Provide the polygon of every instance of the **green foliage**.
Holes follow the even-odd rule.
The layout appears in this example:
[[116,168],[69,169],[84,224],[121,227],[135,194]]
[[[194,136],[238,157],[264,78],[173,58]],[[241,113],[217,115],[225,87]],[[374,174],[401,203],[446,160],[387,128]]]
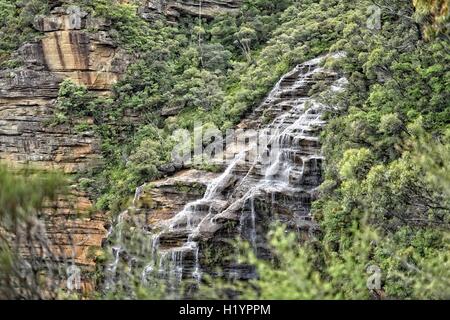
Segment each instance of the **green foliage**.
[[11,60],[11,55],[19,46],[28,41],[35,39],[39,34],[32,26],[35,18],[37,15],[47,13],[49,9],[47,0],[32,0],[28,1],[18,0],[0,0],[0,68],[7,67],[14,67],[19,62]]
[[[54,298],[58,293],[60,282],[58,266],[49,251],[49,244],[45,234],[41,233],[41,226],[36,220],[42,214],[42,210],[49,201],[55,201],[56,197],[65,194],[67,181],[60,175],[56,173],[46,173],[37,171],[30,168],[18,169],[13,169],[1,164],[0,169],[0,299],[33,299]],[[37,256],[36,252],[43,252],[47,255],[45,264],[41,262],[41,257]],[[44,278],[45,271],[50,272],[52,277]]]
[[[294,234],[287,234],[283,228],[278,228],[272,233],[270,243],[273,248],[275,261],[269,262],[257,261],[251,253],[249,262],[256,265],[257,272],[260,276],[257,281],[251,281],[249,286],[244,286],[242,298],[247,299],[285,299],[293,300],[328,299],[366,299],[370,297],[366,285],[367,274],[366,270],[369,265],[370,239],[369,235],[365,235],[366,238],[356,238],[352,245],[351,250],[339,256],[332,252],[327,252],[324,248],[319,252],[307,246],[299,246]],[[322,261],[321,256],[328,256]]]
[[[352,251],[351,247],[360,231],[351,231],[355,224],[361,230],[367,227],[376,231],[380,238],[374,250],[374,260],[384,273],[383,290],[388,297],[405,298],[444,298],[449,296],[446,277],[448,265],[448,240],[450,225],[450,204],[448,200],[448,172],[445,167],[449,157],[447,132],[450,124],[448,97],[449,72],[447,67],[448,61],[448,41],[438,39],[422,42],[421,29],[410,19],[413,13],[412,3],[389,2],[384,10],[381,30],[372,30],[365,28],[365,6],[357,15],[349,15],[343,37],[333,46],[333,50],[344,50],[348,54],[335,65],[345,71],[349,84],[346,93],[335,102],[341,109],[340,113],[330,117],[330,122],[323,135],[324,150],[327,161],[325,182],[321,187],[321,199],[314,204],[314,213],[323,230],[322,243],[342,257]],[[410,17],[389,14],[400,10],[411,15]]]
[[98,111],[98,101],[95,96],[95,95],[89,92],[86,87],[77,85],[69,79],[62,81],[60,87],[54,117],[51,122],[52,125],[56,125],[74,121],[83,118],[91,116]]
[[62,177],[55,173],[44,173],[28,169],[16,170],[16,173],[11,169],[2,164],[0,167],[0,225],[3,227],[14,226],[18,221],[25,220],[28,216],[32,216],[36,214],[41,210],[45,200],[53,200],[58,194],[62,194],[65,192],[63,187],[65,183]]
[[[54,124],[71,123],[78,132],[89,128],[81,119],[92,119],[92,126],[101,138],[105,165],[83,179],[83,186],[97,196],[99,207],[117,212],[127,204],[127,199],[137,185],[162,177],[159,167],[170,162],[170,150],[176,142],[170,137],[176,129],[191,129],[196,121],[225,130],[239,122],[244,114],[257,105],[281,76],[294,65],[327,52],[345,51],[346,57],[327,61],[328,66],[345,75],[349,82],[346,92],[332,97],[319,97],[339,107],[327,115],[328,125],[322,136],[323,150],[327,163],[320,199],[314,205],[313,212],[322,229],[319,246],[313,243],[300,247],[292,235],[286,236],[281,228],[272,235],[273,261],[260,261],[250,254],[245,260],[256,265],[259,279],[247,284],[237,284],[243,298],[319,299],[368,298],[370,294],[365,286],[367,264],[379,265],[383,274],[382,293],[391,298],[448,298],[450,167],[450,137],[448,9],[448,1],[377,1],[382,13],[380,30],[366,27],[373,1],[304,0],[300,1],[245,0],[238,14],[223,14],[209,21],[195,17],[182,17],[177,25],[160,18],[149,22],[136,15],[136,5],[109,0],[74,1],[95,16],[111,21],[111,33],[115,41],[134,58],[124,78],[114,87],[111,97],[97,97],[84,88],[67,81],[61,85]],[[31,30],[32,17],[47,10],[46,2],[34,0],[19,6],[17,1],[0,0],[0,66],[12,66],[11,51],[37,34]],[[132,279],[116,291],[116,297],[124,297]],[[135,297],[146,297],[138,285]],[[198,167],[214,170],[207,162]]]
[[343,299],[368,298],[372,296],[366,286],[366,268],[370,265],[379,266],[382,276],[382,289],[372,293],[374,297],[433,299],[446,299],[450,296],[448,279],[450,222],[449,177],[448,164],[450,160],[448,133],[450,122],[448,98],[449,74],[448,65],[449,53],[448,33],[424,43],[422,36],[422,25],[417,25],[413,18],[414,12],[411,2],[381,1],[383,15],[381,30],[368,29],[366,25],[369,1],[363,1],[352,11],[339,11],[337,20],[341,23],[342,31],[331,50],[346,52],[346,57],[327,63],[338,71],[343,71],[349,82],[346,92],[333,98],[320,97],[341,108],[328,115],[329,123],[322,137],[324,153],[327,160],[325,180],[321,187],[321,198],[314,203],[313,214],[323,230],[318,243],[312,242],[300,246],[293,235],[286,236],[278,229],[271,241],[274,260],[262,261],[250,254],[244,261],[255,264],[259,278],[249,283],[231,284],[231,289],[237,291],[242,298],[321,299]]

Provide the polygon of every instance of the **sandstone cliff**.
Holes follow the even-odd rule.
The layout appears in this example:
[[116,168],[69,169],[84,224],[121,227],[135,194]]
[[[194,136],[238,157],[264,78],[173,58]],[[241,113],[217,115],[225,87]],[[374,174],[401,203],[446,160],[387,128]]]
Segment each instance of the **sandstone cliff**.
[[[100,94],[108,94],[110,88],[125,70],[128,63],[126,55],[113,42],[108,34],[109,23],[100,19],[95,19],[75,7],[64,8],[55,6],[49,16],[36,17],[34,27],[43,34],[39,41],[24,44],[16,54],[16,58],[23,63],[20,68],[0,71],[0,160],[16,165],[26,164],[45,169],[58,169],[70,174],[81,173],[101,161],[100,140],[93,131],[78,133],[69,125],[65,124],[53,126],[48,123],[53,119],[55,105],[60,83],[67,78]],[[93,247],[100,247],[106,232],[104,226],[106,219],[104,215],[91,212],[92,201],[87,194],[77,191],[77,187],[73,187],[70,195],[49,206],[46,222],[48,236],[56,251],[62,251],[69,257],[73,256],[78,265],[94,267],[93,257],[89,254]],[[88,124],[92,119],[79,119]],[[99,30],[89,34],[88,29]]]
[[[40,41],[23,45],[18,52],[18,57],[25,65],[18,69],[0,71],[0,159],[35,165],[40,167],[61,169],[69,173],[80,172],[100,158],[98,138],[91,132],[77,134],[68,126],[49,126],[48,124],[52,117],[55,100],[58,94],[59,84],[68,77],[78,84],[86,85],[90,89],[106,95],[111,86],[125,70],[127,63],[124,54],[115,46],[105,30],[108,26],[105,22],[92,19],[84,12],[56,7],[48,17],[37,17],[34,26],[45,34]],[[84,30],[94,25],[101,30],[91,35]]]

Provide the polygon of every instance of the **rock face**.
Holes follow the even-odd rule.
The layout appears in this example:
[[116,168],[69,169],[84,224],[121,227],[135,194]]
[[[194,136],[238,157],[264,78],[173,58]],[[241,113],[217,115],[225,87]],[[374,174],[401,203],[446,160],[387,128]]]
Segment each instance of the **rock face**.
[[[65,260],[69,265],[73,263],[88,270],[93,271],[95,266],[93,259],[95,255],[95,250],[100,248],[102,240],[105,236],[104,217],[98,213],[92,211],[92,204],[87,194],[73,190],[67,195],[61,196],[54,202],[46,204],[39,222],[45,228],[45,237],[51,250],[51,254]],[[26,257],[34,254],[29,245],[26,240],[21,243],[20,248],[22,255]]]
[[[69,78],[79,84],[85,85],[92,90],[108,90],[112,84],[116,82],[120,74],[124,72],[127,64],[123,52],[115,46],[107,32],[108,23],[102,20],[89,17],[86,13],[75,7],[71,7],[67,9],[55,8],[50,16],[38,17],[35,21],[35,28],[46,34],[39,43],[29,45],[24,50],[26,63],[31,64],[37,61],[44,64],[46,69],[65,78]],[[94,34],[90,34],[82,29],[93,28],[100,30]]]
[[[178,281],[184,277],[200,280],[203,272],[213,274],[218,266],[226,275],[243,278],[249,278],[254,276],[251,268],[239,265],[233,258],[235,248],[229,241],[238,237],[247,240],[260,257],[268,256],[266,236],[269,226],[275,221],[282,221],[306,239],[318,229],[310,214],[311,203],[317,197],[317,188],[322,182],[322,158],[318,136],[325,122],[320,118],[327,107],[312,99],[309,94],[310,89],[319,82],[328,84],[327,90],[338,90],[342,84],[335,73],[326,70],[318,66],[324,58],[318,58],[300,65],[282,78],[266,99],[239,127],[249,131],[235,134],[236,142],[227,146],[223,154],[217,155],[216,160],[226,159],[223,174],[200,173],[196,170],[188,170],[177,176],[138,188],[135,199],[134,213],[145,217],[145,228],[152,233],[152,254],[145,258],[151,262],[144,268],[143,273],[157,270],[164,277]],[[189,180],[188,188],[175,188],[178,184],[182,185]],[[250,140],[257,134],[262,139]],[[244,134],[245,139],[238,140],[240,134]],[[120,250],[125,252],[127,248],[121,246]],[[197,183],[202,188],[193,188]]]
[[[0,160],[16,165],[26,164],[45,169],[57,169],[71,174],[80,173],[101,162],[100,141],[93,131],[78,132],[71,126],[67,124],[53,126],[49,124],[54,117],[54,110],[60,84],[65,79],[69,79],[99,94],[106,95],[128,65],[128,56],[114,44],[108,34],[109,23],[100,19],[95,19],[75,7],[64,8],[57,6],[59,2],[55,1],[50,16],[35,17],[34,27],[43,34],[40,40],[25,44],[17,51],[16,58],[24,65],[16,70],[0,70]],[[79,265],[94,268],[93,258],[88,254],[89,248],[100,247],[107,230],[103,227],[106,218],[99,214],[90,213],[92,205],[89,195],[78,192],[75,186],[70,195],[50,206],[46,220],[48,236],[56,251],[63,251]],[[89,124],[93,119],[77,119],[81,122]],[[90,33],[88,29],[97,31]]]
[[98,212],[93,211],[92,202],[88,194],[73,190],[70,195],[60,198],[56,203],[49,205],[46,211],[46,235],[58,253],[63,253],[66,257],[73,258],[73,262],[86,270],[93,271],[95,267],[96,250],[100,249],[102,242],[106,235],[105,222],[105,216]]
[[[60,169],[67,173],[75,173],[83,170],[100,160],[99,140],[93,133],[87,132],[83,134],[75,133],[73,129],[66,125],[52,126],[48,124],[54,117],[52,109],[57,92],[57,85],[53,93],[47,93],[52,89],[38,86],[49,79],[48,85],[55,79],[55,75],[45,72],[36,73],[28,70],[13,74],[12,82],[32,82],[28,88],[25,83],[22,89],[17,88],[20,92],[9,91],[9,97],[0,96],[0,159],[19,164],[29,164],[46,169]],[[6,82],[4,78],[0,80],[0,86]],[[11,88],[8,83],[3,87]],[[12,97],[17,92],[18,97]],[[33,98],[33,87],[35,89]],[[5,74],[0,73],[0,77]]]
[[183,15],[198,16],[208,18],[212,18],[222,13],[237,12],[242,4],[243,0],[151,0],[147,2],[147,6],[142,9],[142,13],[147,16],[151,16],[151,14],[163,14],[171,18],[176,19]]
[[154,182],[146,186],[146,190],[139,196],[140,204],[151,210],[151,214],[147,216],[147,224],[151,226],[156,224],[161,221],[173,218],[174,214],[182,210],[185,204],[201,198],[206,190],[207,185],[218,176],[218,174],[199,171],[194,169],[180,172],[174,176],[163,180]]
[[[0,159],[7,160],[16,163],[26,163],[45,168],[57,168],[69,173],[80,172],[100,159],[99,140],[90,131],[79,135],[69,126],[50,126],[49,123],[53,116],[53,110],[60,84],[64,79],[69,78],[79,84],[85,85],[91,90],[106,94],[113,83],[115,83],[127,64],[126,57],[112,42],[106,31],[100,29],[108,27],[105,22],[92,19],[78,9],[56,7],[50,17],[37,17],[34,26],[45,34],[39,42],[25,44],[19,49],[18,57],[26,65],[20,69],[0,71]],[[93,35],[83,30],[90,26],[95,26],[101,30]]]

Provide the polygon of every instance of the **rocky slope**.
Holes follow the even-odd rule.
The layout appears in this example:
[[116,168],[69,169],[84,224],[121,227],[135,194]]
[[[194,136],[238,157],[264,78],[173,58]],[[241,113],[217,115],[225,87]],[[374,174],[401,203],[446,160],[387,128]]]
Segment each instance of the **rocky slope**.
[[[214,273],[218,266],[226,275],[247,278],[252,276],[251,269],[237,264],[233,258],[235,247],[229,242],[237,236],[249,241],[260,257],[268,254],[265,236],[272,221],[282,221],[305,237],[309,237],[318,228],[309,215],[310,206],[316,195],[316,189],[322,181],[322,157],[317,136],[325,122],[320,119],[326,107],[310,98],[309,90],[318,83],[326,83],[331,90],[338,90],[342,84],[335,73],[325,70],[318,65],[323,59],[315,59],[298,66],[283,77],[266,99],[238,128],[245,129],[245,139],[237,140],[226,148],[223,154],[218,155],[214,161],[224,167],[224,172],[219,174],[188,170],[170,178],[145,185],[137,189],[133,208],[123,213],[118,219],[140,224],[151,234],[152,251],[146,258],[148,263],[143,270],[143,277],[155,271],[164,277],[174,280],[173,289],[182,277],[200,280],[203,272]],[[121,257],[131,258],[126,244],[116,239],[114,250],[117,264]],[[255,145],[246,141],[257,133],[266,135],[266,144]],[[270,155],[270,159],[265,159],[266,155]]]

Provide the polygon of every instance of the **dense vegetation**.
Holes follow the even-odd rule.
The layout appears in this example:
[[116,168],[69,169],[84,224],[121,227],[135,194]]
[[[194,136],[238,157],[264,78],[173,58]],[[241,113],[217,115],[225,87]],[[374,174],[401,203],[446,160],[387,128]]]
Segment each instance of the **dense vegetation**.
[[[300,248],[294,235],[284,236],[283,228],[277,227],[270,240],[276,257],[273,262],[259,261],[252,255],[244,255],[244,260],[256,264],[260,278],[250,283],[233,284],[244,296],[250,298],[312,299],[409,298],[449,298],[449,264],[450,173],[448,165],[450,157],[449,50],[448,32],[436,21],[448,19],[448,3],[439,2],[440,8],[427,6],[425,2],[417,3],[419,10],[415,12],[413,3],[405,1],[384,2],[380,28],[366,28],[368,8],[372,3],[368,1],[347,12],[340,11],[337,21],[342,23],[342,32],[330,50],[347,52],[346,57],[336,61],[329,61],[329,65],[344,73],[350,81],[346,91],[337,98],[322,97],[324,101],[340,106],[337,112],[328,114],[329,124],[322,136],[323,148],[326,158],[326,179],[321,188],[321,198],[314,205],[313,214],[322,227],[322,236]],[[380,271],[382,290],[367,290],[367,279],[376,271]],[[424,18],[433,11],[442,13],[440,17]]]
[[[304,0],[296,1],[245,0],[239,15],[224,14],[212,20],[185,17],[177,24],[169,23],[162,17],[149,23],[136,15],[135,7],[105,0],[75,1],[90,13],[111,19],[114,39],[135,58],[126,75],[114,88],[112,97],[100,98],[67,80],[61,87],[55,123],[69,121],[81,115],[94,117],[96,130],[102,136],[105,165],[81,177],[81,185],[98,196],[98,208],[118,212],[126,203],[136,186],[161,176],[160,167],[169,161],[173,142],[171,133],[182,128],[192,128],[195,120],[224,129],[232,127],[250,110],[257,105],[280,76],[296,64],[327,52],[345,51],[345,58],[326,62],[345,76],[350,82],[345,92],[336,97],[320,96],[324,101],[338,106],[335,112],[327,114],[328,125],[322,137],[326,166],[325,181],[321,187],[321,198],[314,205],[313,214],[323,229],[319,238],[299,248],[294,236],[286,237],[280,228],[275,229],[272,240],[277,262],[259,261],[250,255],[247,259],[256,264],[261,278],[249,284],[231,284],[247,298],[368,298],[372,296],[395,298],[450,298],[449,254],[450,182],[450,54],[448,1],[421,1],[417,0],[373,1]],[[1,26],[0,63],[10,65],[10,52],[30,37],[28,12],[44,12],[46,1],[32,0],[35,6],[15,7],[10,1],[0,0]],[[366,285],[367,269],[371,264],[382,269],[382,290],[369,292]],[[367,25],[374,13],[374,5],[381,10],[380,25]],[[128,119],[124,115],[140,114],[139,124]],[[87,130],[86,126],[79,125],[78,130]]]
[[26,42],[37,38],[39,35],[32,26],[34,20],[37,15],[48,13],[49,9],[47,1],[35,0],[23,1],[25,0],[16,1],[0,0],[0,67],[15,67],[19,62],[11,56],[18,47]]
[[[63,177],[55,173],[41,172],[30,169],[14,170],[0,164],[0,299],[53,299],[57,297],[62,283],[65,279],[65,266],[69,265],[68,261],[54,255],[54,253],[48,246],[45,229],[41,219],[47,203],[66,193],[65,189],[67,182]],[[44,274],[52,274],[48,281],[44,281]],[[42,259],[38,253],[45,255],[47,259]]]
[[[426,297],[443,298],[449,296],[449,276],[448,272],[449,254],[449,173],[447,164],[450,156],[449,141],[450,128],[449,81],[449,47],[448,34],[437,34],[430,31],[428,24],[425,28],[416,15],[412,4],[404,1],[388,3],[390,11],[384,11],[381,29],[375,33],[360,27],[364,22],[362,14],[351,16],[344,31],[344,37],[333,46],[348,53],[340,66],[351,80],[349,88],[339,102],[343,107],[340,113],[332,116],[323,137],[325,154],[327,158],[326,180],[322,186],[322,196],[315,206],[315,216],[322,223],[324,252],[330,251],[344,257],[354,251],[355,238],[368,226],[377,233],[378,238],[365,257],[367,263],[376,264],[385,272],[383,276],[383,288],[387,296],[403,298],[410,297],[422,298]],[[351,290],[346,297],[353,297]]]
[[[322,52],[324,47],[310,52],[305,48],[294,55],[279,56],[285,49],[275,42],[268,48],[262,48],[278,24],[289,19],[283,12],[292,1],[280,1],[275,4],[265,1],[246,1],[240,15],[224,15],[212,21],[184,18],[176,26],[161,17],[150,23],[136,16],[136,7],[129,5],[111,5],[111,1],[92,1],[74,1],[95,16],[104,17],[112,22],[112,35],[118,43],[132,54],[134,62],[128,69],[126,76],[113,88],[113,96],[109,98],[97,98],[84,88],[67,81],[62,84],[54,124],[67,122],[80,116],[92,116],[95,121],[95,126],[103,141],[103,153],[108,161],[100,171],[92,172],[91,179],[83,176],[83,185],[97,192],[99,197],[98,206],[103,209],[112,209],[117,212],[125,203],[137,185],[160,176],[159,166],[170,161],[171,136],[177,129],[192,128],[195,121],[200,121],[206,126],[214,125],[223,129],[232,127],[248,109],[257,104],[280,75],[287,71],[289,65]],[[140,122],[127,120],[123,115],[138,115]],[[78,124],[76,128],[80,131],[91,129],[88,125]],[[173,116],[160,116],[165,111]]]
[[[280,1],[275,4],[269,1],[246,1],[239,15],[223,15],[211,21],[185,18],[176,27],[162,19],[149,24],[137,18],[132,7],[122,6],[106,9],[102,1],[95,1],[90,6],[94,13],[110,18],[117,27],[117,41],[138,56],[137,61],[129,67],[128,74],[114,89],[114,99],[84,105],[82,101],[92,101],[83,88],[77,88],[68,84],[62,88],[61,99],[62,113],[94,115],[104,142],[103,147],[106,159],[110,159],[101,173],[94,173],[90,190],[100,190],[99,208],[118,210],[137,185],[161,176],[158,167],[170,160],[171,140],[172,134],[178,129],[192,129],[195,121],[201,122],[204,127],[215,126],[224,130],[236,124],[247,111],[256,106],[281,75],[288,71],[293,65],[326,52],[337,39],[340,29],[335,26],[338,13],[348,11],[353,5],[334,1],[323,3],[304,1],[293,6],[291,1]],[[123,113],[139,114],[142,121],[140,126],[123,121]],[[176,115],[163,117],[159,114],[165,110],[175,110]],[[112,121],[117,124],[114,129],[108,124]],[[80,100],[80,94],[87,98]],[[298,25],[305,26],[299,30]]]

